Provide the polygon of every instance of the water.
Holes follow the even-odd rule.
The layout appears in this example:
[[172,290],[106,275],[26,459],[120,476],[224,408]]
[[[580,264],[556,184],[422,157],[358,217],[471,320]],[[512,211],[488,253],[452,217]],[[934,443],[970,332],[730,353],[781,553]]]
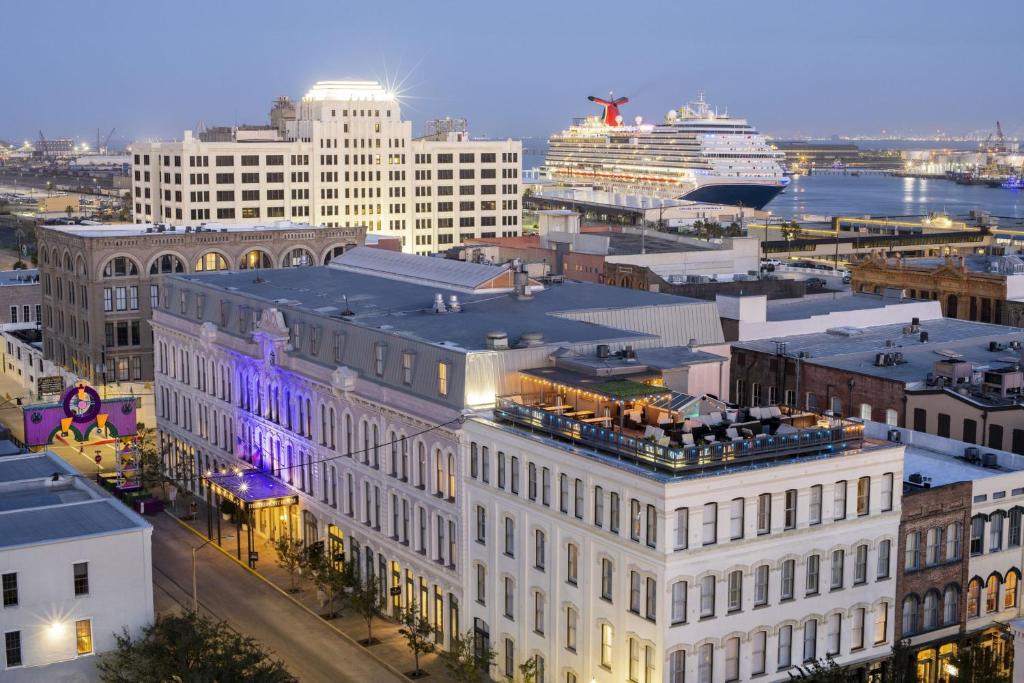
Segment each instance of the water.
[[1021,191],[974,185],[960,185],[948,180],[905,178],[890,176],[812,176],[794,177],[788,188],[764,208],[777,216],[790,217],[800,214],[856,216],[865,215],[923,215],[933,211],[944,211],[952,215],[965,215],[975,209],[986,211],[994,216],[1024,217],[1024,195]]

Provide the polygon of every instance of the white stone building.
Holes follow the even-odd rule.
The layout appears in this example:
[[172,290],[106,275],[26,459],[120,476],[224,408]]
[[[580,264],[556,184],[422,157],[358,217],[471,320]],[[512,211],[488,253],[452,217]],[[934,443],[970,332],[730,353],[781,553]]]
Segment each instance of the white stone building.
[[5,639],[0,678],[13,683],[33,681],[95,680],[95,655],[115,648],[115,635],[126,629],[135,636],[153,620],[152,572],[150,542],[152,527],[127,507],[78,477],[57,455],[45,452],[0,457],[0,497],[5,502],[0,511],[0,585],[2,592],[0,631]]
[[520,234],[520,196],[521,142],[473,140],[462,132],[414,140],[411,122],[402,120],[399,98],[374,81],[325,81],[316,83],[299,103],[293,117],[278,122],[278,127],[233,130],[226,141],[203,141],[186,130],[183,141],[133,144],[131,149],[134,221],[187,225],[277,218],[331,227],[366,227],[369,233],[401,237],[405,252],[433,253],[472,237],[514,236]]

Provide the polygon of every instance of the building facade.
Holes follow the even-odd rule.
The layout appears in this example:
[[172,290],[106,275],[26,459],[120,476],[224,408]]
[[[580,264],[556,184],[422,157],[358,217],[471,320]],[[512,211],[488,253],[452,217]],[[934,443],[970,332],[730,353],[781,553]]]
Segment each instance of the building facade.
[[692,681],[789,680],[795,666],[832,656],[840,664],[867,670],[890,652],[895,585],[895,552],[900,514],[901,447],[877,443],[833,458],[795,458],[716,472],[714,465],[694,476],[669,476],[647,465],[635,468],[626,454],[611,457],[579,445],[544,438],[534,429],[516,429],[497,419],[469,420],[465,428],[470,447],[466,498],[469,531],[465,597],[468,618],[496,651],[497,675],[516,677],[518,663],[534,657],[550,681]]
[[153,335],[148,323],[160,294],[161,281],[169,274],[237,270],[257,270],[322,264],[351,247],[364,244],[364,228],[326,228],[281,221],[264,224],[209,225],[196,229],[146,225],[66,226],[41,226],[36,230],[42,290],[43,357],[94,383],[149,381],[153,378]]
[[8,503],[0,514],[0,579],[1,586],[0,631],[4,637],[4,651],[0,666],[3,680],[14,683],[45,680],[94,680],[96,655],[116,648],[115,636],[125,630],[135,637],[152,622],[154,614],[150,543],[152,527],[121,503],[80,479],[57,455],[45,452],[0,457],[0,487]]
[[400,99],[376,82],[356,81],[320,81],[299,101],[294,118],[279,121],[280,128],[235,131],[230,140],[205,142],[186,132],[183,141],[132,145],[134,221],[194,226],[206,222],[244,222],[259,219],[284,219],[330,227],[366,227],[369,232],[401,237],[406,252],[432,253],[470,238],[512,236],[520,234],[520,196],[521,142],[472,140],[464,132],[414,140],[411,122],[401,120]]
[[23,270],[0,271],[0,313],[3,317],[0,330],[14,330],[37,327],[41,321],[41,289],[38,269],[25,269]]

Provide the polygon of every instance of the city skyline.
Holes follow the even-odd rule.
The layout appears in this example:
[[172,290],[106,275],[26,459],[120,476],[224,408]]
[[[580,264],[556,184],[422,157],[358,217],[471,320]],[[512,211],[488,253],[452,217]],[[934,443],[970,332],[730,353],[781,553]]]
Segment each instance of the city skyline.
[[[263,123],[275,96],[300,97],[315,80],[350,77],[378,79],[400,90],[404,112],[418,134],[427,119],[445,116],[466,117],[474,134],[495,137],[545,137],[565,127],[571,118],[595,112],[585,97],[613,92],[632,98],[624,113],[653,121],[704,91],[709,103],[751,120],[760,130],[777,135],[861,135],[889,130],[920,136],[940,130],[956,136],[990,128],[999,119],[1010,136],[1024,129],[1023,96],[1006,86],[1000,64],[1020,63],[1024,49],[1011,33],[1018,7],[1008,7],[996,16],[956,3],[910,3],[894,7],[873,2],[844,8],[795,2],[784,10],[743,2],[739,20],[710,8],[653,3],[643,12],[627,12],[606,2],[586,6],[519,4],[515,12],[467,4],[446,12],[401,2],[384,25],[373,8],[304,2],[297,11],[269,22],[269,4],[225,4],[204,8],[199,20],[194,3],[165,8],[117,4],[104,16],[72,4],[48,3],[62,19],[45,31],[19,30],[4,41],[8,58],[32,54],[9,78],[11,92],[35,93],[6,114],[0,137],[16,143],[39,136],[94,139],[95,130],[117,128],[116,140],[180,138],[183,130],[206,126]],[[5,13],[10,26],[30,26],[40,7],[20,4]],[[943,34],[951,23],[958,27],[955,38]],[[79,75],[67,67],[70,53]],[[132,26],[147,30],[128,35]]]

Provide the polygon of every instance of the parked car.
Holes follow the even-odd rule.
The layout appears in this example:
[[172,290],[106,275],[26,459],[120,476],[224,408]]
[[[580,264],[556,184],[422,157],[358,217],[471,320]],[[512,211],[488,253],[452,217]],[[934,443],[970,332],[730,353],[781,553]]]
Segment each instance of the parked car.
[[807,287],[817,287],[824,288],[827,286],[827,282],[823,278],[815,277],[809,277],[805,282]]

